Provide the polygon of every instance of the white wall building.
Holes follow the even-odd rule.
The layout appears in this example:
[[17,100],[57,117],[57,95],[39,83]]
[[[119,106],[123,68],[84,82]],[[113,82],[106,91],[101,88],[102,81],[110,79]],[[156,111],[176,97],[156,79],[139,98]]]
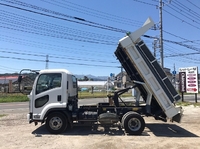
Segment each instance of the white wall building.
[[94,88],[95,89],[107,89],[108,86],[108,89],[112,88],[114,85],[114,83],[110,81],[109,82],[105,81],[78,81],[78,84],[79,88],[86,88],[91,89],[92,85]]

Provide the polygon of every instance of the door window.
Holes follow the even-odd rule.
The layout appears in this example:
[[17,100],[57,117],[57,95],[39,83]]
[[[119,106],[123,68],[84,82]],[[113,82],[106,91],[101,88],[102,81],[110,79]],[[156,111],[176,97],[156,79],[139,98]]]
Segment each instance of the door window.
[[58,87],[61,87],[61,77],[62,79],[61,75],[62,77],[61,73],[50,73],[46,74],[41,74],[38,79],[36,87],[36,94],[38,94],[45,91]]
[[75,76],[72,76],[73,86],[73,88],[77,88],[77,80]]

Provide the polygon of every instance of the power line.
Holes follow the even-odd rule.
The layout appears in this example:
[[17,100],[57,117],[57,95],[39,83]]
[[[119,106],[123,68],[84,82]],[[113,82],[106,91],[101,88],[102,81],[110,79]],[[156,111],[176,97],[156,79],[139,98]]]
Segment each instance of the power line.
[[[109,61],[103,60],[105,61],[97,60],[91,60],[87,59],[75,58],[66,57],[65,55],[63,56],[58,56],[48,55],[48,58],[64,59],[69,60],[78,60],[91,62],[95,62],[106,63],[104,62],[111,63],[116,63],[114,64],[118,63],[113,61]],[[46,55],[38,54],[33,54],[22,52],[14,52],[2,50],[0,50],[0,52],[14,54],[21,55],[25,55],[39,57],[46,57]]]
[[38,26],[42,26],[46,28],[51,28],[55,30],[59,30],[60,32],[60,30],[70,32],[76,34],[86,34],[91,37],[95,37],[97,36],[103,39],[109,39],[116,40],[117,38],[113,36],[100,34],[90,32],[86,31],[78,30],[80,29],[75,29],[59,25],[51,23],[49,23],[42,21],[31,18],[25,17],[26,16],[17,15],[13,13],[9,13],[5,11],[0,10],[1,11],[1,15],[4,16],[1,18],[6,19],[11,19],[13,22],[13,20],[26,23],[29,25],[27,26],[33,25]]
[[56,6],[64,8],[68,8],[66,9],[71,10],[77,12],[78,12],[89,15],[90,16],[98,17],[99,18],[110,21],[115,22],[122,24],[124,24],[134,26],[141,26],[142,24],[143,23],[135,20],[130,20],[130,19],[117,16],[114,16],[116,15],[106,13],[96,10],[86,7],[84,7],[80,5],[64,0],[64,2],[60,2],[60,1],[53,0],[55,3],[47,1],[48,0],[40,0],[42,1],[53,5]]
[[[46,27],[40,27],[40,25],[34,24],[36,25],[32,24],[27,24],[22,21],[23,22],[12,20],[4,19],[2,23],[0,24],[4,24],[8,26],[12,26],[18,28],[23,28],[21,29],[28,30],[28,32],[30,27],[32,31],[37,32],[39,30],[40,30],[39,32],[40,34],[43,33],[47,34],[48,32],[48,35],[54,35],[58,34],[57,37],[59,38],[63,37],[67,37],[69,38],[67,39],[72,39],[68,37],[72,37],[74,38],[74,37],[87,40],[91,42],[92,41],[97,41],[101,43],[105,43],[109,44],[109,40],[107,39],[105,40],[100,37],[92,37],[83,35],[75,34],[75,35],[71,33],[67,32],[66,33],[63,29],[61,33],[61,30],[56,30]],[[7,22],[9,23],[4,23]],[[50,33],[52,34],[49,34]]]
[[132,0],[134,1],[148,5],[157,7],[158,6],[150,3],[149,3],[139,0]]
[[[141,1],[136,0],[136,1],[141,2]],[[124,31],[127,32],[129,31]],[[112,28],[112,27],[111,26],[111,28]]]
[[[176,8],[172,8],[169,4],[168,7],[170,8],[176,12],[177,12],[188,19],[195,23],[199,24],[200,23],[196,21],[194,17],[195,16],[191,17],[191,14],[189,14],[186,12],[185,11],[186,15],[182,13],[183,11],[183,10],[173,5],[173,4],[171,5],[175,7]],[[179,13],[178,8],[180,11]],[[187,16],[188,15],[190,16]],[[198,20],[199,20],[199,19],[198,18]]]
[[[188,42],[195,43],[200,45],[200,43],[195,42],[199,40],[190,40],[179,36],[164,30],[162,31],[164,32],[175,37],[179,38],[186,41],[183,42]],[[180,43],[181,43],[181,42],[180,41]]]
[[[97,67],[95,66],[102,67],[108,67],[117,68],[120,66],[113,66],[105,65],[91,64],[77,63],[64,62],[56,61],[48,61],[51,63],[67,64],[76,65],[88,66],[92,66]],[[0,56],[0,58],[10,59],[21,60],[29,61],[36,62],[46,62],[46,60],[40,60],[32,59],[24,58],[16,57],[4,56]]]
[[[102,53],[99,51],[93,51],[89,50],[81,49],[74,48],[61,46],[57,45],[51,45],[53,44],[47,45],[43,43],[39,43],[32,41],[25,40],[17,38],[14,39],[14,41],[12,37],[8,38],[10,39],[1,38],[0,36],[0,40],[3,41],[10,43],[13,43],[27,46],[32,47],[40,48],[41,50],[46,49],[49,51],[50,50],[55,52],[56,51],[68,53],[74,53],[78,52],[80,54],[85,56],[86,55],[93,55],[93,56],[95,55],[103,57],[101,56],[103,55],[108,54],[110,53],[102,52]],[[46,53],[42,53],[45,55],[46,55]],[[26,43],[29,42],[31,43]],[[33,51],[28,51],[31,52]],[[15,40],[16,39],[18,40]],[[45,46],[42,46],[43,45]]]
[[[183,51],[180,52],[182,53],[178,53],[175,51],[180,51],[180,50],[173,47],[165,43],[165,45],[171,48],[172,49],[165,48],[165,50],[167,50],[171,52],[169,55],[165,55],[166,58],[170,58],[174,57],[176,61],[179,60],[180,60],[179,56],[180,58],[181,56],[181,59],[186,59],[188,60],[188,59],[193,61],[198,62],[200,61],[199,58],[195,59],[194,55],[200,54],[200,52],[194,52],[188,53],[190,51],[186,51],[187,53],[183,53]],[[192,57],[189,56],[192,55]]]
[[[4,26],[0,25],[0,27],[7,29],[18,31],[21,31],[22,32],[35,34],[45,36],[56,38],[58,38],[72,40],[85,42],[94,43],[102,44],[113,45],[117,45],[114,43],[102,42],[91,40],[85,40],[84,38],[82,39],[78,39],[73,37],[61,36],[56,36],[52,34],[50,34],[39,32],[34,31],[24,30],[26,28],[20,28],[22,29],[17,28],[9,27],[10,26],[14,26],[16,27],[16,25],[10,24],[7,26]],[[3,23],[1,24],[7,24],[5,23],[1,22]]]
[[[42,55],[42,57],[46,56],[44,55]],[[7,51],[2,51],[5,52]],[[38,56],[39,56],[39,55],[35,55]],[[82,59],[77,59],[80,60]],[[9,39],[9,41],[10,41],[10,40]],[[30,42],[31,42],[31,41],[30,40]],[[168,40],[168,42],[169,42],[169,41]],[[177,44],[177,43],[176,42],[176,44]],[[59,56],[59,58],[60,58],[60,57]],[[62,58],[63,58],[63,57],[62,56]],[[93,59],[93,61],[94,61],[94,60]],[[40,56],[41,56],[41,55],[40,55]]]
[[[184,44],[180,42],[168,40],[167,39],[163,39],[163,41],[175,44],[185,47],[189,49],[190,49],[200,52],[200,48],[197,48],[190,45]],[[151,38],[155,39],[156,38],[148,35],[143,35],[143,37]]]
[[197,8],[200,9],[200,7],[197,5],[193,3],[189,0],[187,0],[188,2]]
[[[170,42],[172,42],[171,40]],[[169,42],[169,41],[168,40],[168,42]],[[176,44],[177,44],[177,43],[176,42]],[[37,54],[37,56],[38,56],[38,55]]]
[[[172,2],[174,3],[179,6],[176,8],[180,9],[181,12],[182,10],[180,8],[184,9],[186,11],[184,12],[188,14],[189,11],[191,17],[193,14],[193,18],[194,17],[200,18],[200,14],[199,14],[192,9],[186,6],[182,3],[179,2],[175,0]],[[191,14],[192,14],[192,15],[191,16]]]
[[196,52],[194,53],[190,53],[176,54],[167,55],[164,57],[168,58],[166,57],[172,57],[185,56],[189,55],[200,54],[200,52]]
[[4,66],[0,65],[1,69],[10,71],[17,70],[18,72],[18,69],[9,67]]
[[[79,19],[81,18],[77,18],[75,19]],[[83,21],[82,19],[81,21]]]
[[199,27],[192,24],[180,18],[175,15],[164,9],[162,10],[171,15],[182,22],[187,24],[195,28],[200,30],[200,28]]
[[[43,13],[27,9],[6,4],[0,3],[0,5],[2,5],[13,8],[29,12],[37,14],[44,16],[58,19],[71,22],[80,24],[89,26],[107,30],[119,32],[124,33],[128,32],[122,29],[115,28],[110,26],[104,25],[90,21],[88,21],[84,19],[80,18],[67,15],[57,12],[46,9],[32,5],[25,3],[20,2],[21,3],[17,5],[23,5],[21,6],[27,7],[38,10],[48,12],[46,13],[51,13],[62,16],[62,17],[58,17],[56,16]],[[72,19],[78,20],[79,21],[70,20],[65,18],[61,18],[63,17],[66,17]],[[14,4],[16,4],[16,3],[8,1],[6,1]],[[18,2],[20,1],[16,1]]]
[[92,13],[98,13],[99,16],[99,12],[101,14],[105,14],[107,18],[108,17],[114,17],[114,19],[119,19],[123,21],[121,22],[127,22],[127,21],[131,23],[131,24],[136,23],[142,24],[144,23],[136,20],[131,20],[128,18],[126,18],[112,14],[104,12],[102,12],[98,10],[86,7],[73,3],[66,0],[62,0],[73,5],[78,6],[80,7],[78,8],[82,7],[80,8],[85,8],[86,10],[90,9],[88,10],[92,10]]

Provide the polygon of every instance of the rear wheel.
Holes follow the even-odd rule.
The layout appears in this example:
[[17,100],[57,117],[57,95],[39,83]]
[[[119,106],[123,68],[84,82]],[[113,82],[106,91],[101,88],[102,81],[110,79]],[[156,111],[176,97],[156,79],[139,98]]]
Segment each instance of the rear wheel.
[[132,135],[140,135],[143,131],[145,127],[145,122],[142,116],[135,112],[129,112],[125,114],[122,118],[122,127],[124,127],[125,131],[128,133]]
[[46,124],[45,124],[47,129],[50,133],[57,134],[59,134],[65,131],[68,125],[66,116],[65,116],[61,113],[53,113],[51,114],[47,117]]
[[122,118],[121,121],[122,127],[124,127],[124,119],[126,116],[127,115],[130,113],[135,113],[137,112],[130,111],[126,113],[125,113]]

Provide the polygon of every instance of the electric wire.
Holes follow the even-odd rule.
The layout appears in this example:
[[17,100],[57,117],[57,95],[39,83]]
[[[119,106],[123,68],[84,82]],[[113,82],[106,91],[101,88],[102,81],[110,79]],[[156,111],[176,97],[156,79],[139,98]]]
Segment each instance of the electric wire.
[[[102,67],[108,67],[117,68],[120,66],[114,66],[104,65],[92,64],[80,63],[76,63],[72,62],[74,63],[68,62],[53,61],[49,60],[50,63],[52,63],[64,64],[77,65],[90,66],[97,67],[95,66]],[[18,57],[4,56],[0,56],[0,58],[10,59],[21,60],[25,61],[40,62],[46,62],[46,60],[41,60],[37,59],[36,61],[36,59],[24,58]]]
[[200,7],[189,0],[187,0],[188,2],[197,8],[200,9]]
[[99,38],[106,39],[116,40],[117,38],[114,36],[99,34],[86,31],[78,30],[80,29],[75,29],[51,23],[43,22],[45,21],[38,20],[31,18],[26,17],[21,15],[17,15],[13,13],[5,12],[7,11],[0,10],[2,19],[8,19],[17,21],[27,23],[28,25],[32,24],[31,25],[39,26],[37,25],[47,28],[51,28],[55,30],[59,30],[60,32],[60,30],[70,32],[76,34],[84,35],[86,34],[90,36],[91,37],[96,37],[98,36]]
[[[49,57],[59,59],[75,60],[87,61],[92,62],[97,62],[106,63],[104,62],[111,63],[117,63],[117,62],[105,60],[104,61],[102,60],[93,60],[95,59],[91,60],[87,59],[77,58],[66,57],[65,55],[61,56],[58,56],[48,55]],[[4,50],[0,50],[0,52],[12,54],[23,55],[33,56],[38,57],[46,57],[46,55],[42,54],[33,54],[22,52],[13,52]]]
[[200,27],[194,25],[188,22],[183,19],[182,19],[179,17],[178,17],[170,12],[164,9],[162,10],[174,17],[182,22],[187,24],[199,30],[200,30]]
[[[184,5],[182,4],[184,3],[181,3],[176,0],[173,1],[173,3],[178,6],[176,8],[180,10],[181,11],[182,11],[192,17],[195,17],[199,19],[200,18],[200,14],[199,14],[192,9]],[[179,9],[181,8],[184,10]]]
[[[199,51],[199,48],[196,48],[192,46],[180,43],[176,42],[175,42],[168,40],[167,42],[176,44],[187,47],[188,48],[195,50],[194,49],[197,51]],[[76,19],[80,20],[80,18],[73,18]],[[136,1],[140,1],[138,0],[133,0]],[[146,3],[149,4],[151,3]],[[157,5],[152,5],[155,6]],[[82,19],[81,21],[83,21]],[[93,23],[94,23],[94,22],[93,21]],[[108,30],[109,30],[109,29],[108,28]],[[126,32],[127,32],[127,31],[126,30]],[[189,41],[189,40],[188,39],[188,41]]]
[[[193,15],[191,18],[191,13],[187,13],[187,12],[182,13],[183,11],[183,10],[177,7],[172,4],[172,6],[176,7],[174,8],[169,5],[167,5],[167,6],[176,12],[180,14],[191,21],[197,24],[199,24],[199,22],[200,24],[199,19],[195,19]],[[178,11],[179,10],[181,11]],[[184,15],[184,13],[185,13],[185,14]],[[188,17],[188,15],[189,15],[189,16]],[[199,21],[196,21],[197,20]],[[185,22],[186,22],[186,21],[185,20]],[[195,25],[195,27],[196,27],[196,26]]]
[[[67,15],[57,12],[43,8],[29,4],[18,1],[15,1],[18,3],[10,2],[12,1],[2,0],[13,4],[16,4],[33,9],[35,9],[41,11],[46,12],[46,13],[42,13],[37,11],[34,11],[32,10],[19,7],[6,4],[2,3],[0,3],[0,5],[2,5],[13,8],[29,12],[37,14],[44,16],[58,19],[71,22],[80,24],[89,26],[107,30],[119,32],[124,33],[128,32],[127,31],[122,29],[117,28],[105,25],[86,20],[82,18],[75,17]],[[61,17],[54,16],[56,15],[63,16]],[[46,14],[47,13],[49,13],[53,14],[55,15]],[[70,18],[71,19],[66,19],[66,18]]]
[[64,2],[57,1],[55,0],[51,0],[55,2],[54,3],[46,0],[40,0],[42,1],[52,5],[64,8],[68,10],[70,10],[84,14],[91,16],[100,18],[106,20],[119,23],[122,24],[130,25],[132,26],[136,26],[138,27],[142,25],[142,22],[137,21],[133,20],[135,21],[125,18],[124,18],[110,14],[108,14],[92,9],[75,4],[71,2],[66,1],[64,0]]
[[148,5],[157,7],[157,5],[150,3],[139,0],[132,0],[134,1]]

